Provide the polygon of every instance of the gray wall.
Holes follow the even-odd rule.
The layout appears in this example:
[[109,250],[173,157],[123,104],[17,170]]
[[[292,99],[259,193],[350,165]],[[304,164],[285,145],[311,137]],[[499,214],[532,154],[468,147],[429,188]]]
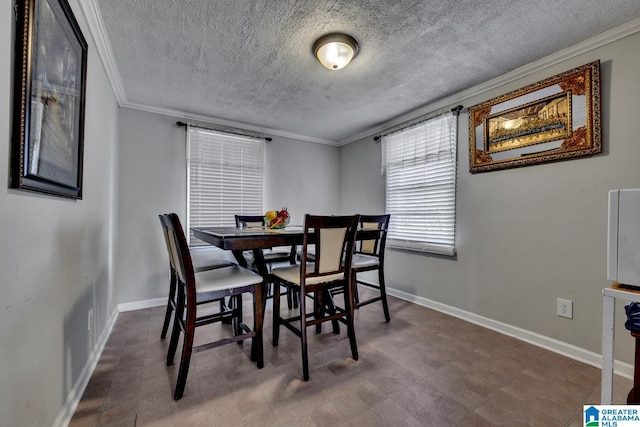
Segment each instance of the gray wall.
[[[89,43],[84,169],[84,200],[74,201],[8,189],[0,190],[0,266],[4,296],[0,311],[0,361],[0,410],[3,425],[52,426],[78,390],[73,388],[89,375],[96,350],[109,328],[118,303],[132,303],[166,297],[166,255],[155,214],[172,210],[185,217],[184,130],[174,127],[175,118],[127,109],[119,109],[76,0],[70,1]],[[606,195],[609,188],[640,187],[638,152],[640,89],[637,81],[639,33],[463,102],[468,106],[597,58],[603,60],[603,129],[605,153],[595,157],[471,176],[468,172],[466,115],[461,116],[459,126],[458,255],[455,259],[388,251],[388,275],[390,287],[563,341],[599,353],[601,330],[601,290],[606,284]],[[384,209],[384,186],[379,170],[379,147],[370,138],[339,148],[275,137],[267,146],[265,209],[288,206],[295,222],[301,223],[303,213],[378,212]],[[0,0],[0,99],[0,148],[8,159],[0,163],[0,176],[9,177],[13,48],[13,1]],[[633,344],[624,328],[617,328],[616,358],[630,362]],[[554,314],[557,296],[574,300],[574,320],[560,319]],[[88,310],[94,310],[94,331],[87,331]]]
[[[457,239],[457,259],[389,250],[386,258],[388,287],[543,335],[601,354],[602,314],[602,288],[611,284],[606,279],[607,193],[609,189],[640,187],[640,122],[637,117],[640,110],[640,87],[638,80],[640,34],[636,34],[461,102],[467,107],[597,59],[602,60],[602,123],[604,154],[592,157],[515,169],[471,175],[469,171],[468,144],[468,114],[461,114],[458,127]],[[380,170],[380,147],[370,137],[341,148],[341,210],[379,212],[384,211],[384,182]],[[619,302],[615,358],[632,363],[633,341],[623,326],[624,314]],[[574,320],[557,317],[556,298],[573,299]]]
[[[0,360],[2,364],[0,371],[0,424],[8,426],[52,426],[81,375],[109,321],[115,313],[113,281],[110,260],[115,181],[114,172],[117,135],[117,104],[84,22],[78,19],[89,44],[84,165],[83,200],[77,201],[8,189],[9,163],[11,132],[13,41],[13,0],[0,0],[0,9],[0,151],[4,160],[0,163],[0,175],[5,182],[0,188],[0,263],[2,294],[0,309]],[[94,310],[94,333],[87,331],[89,308]],[[71,1],[72,7],[77,11],[77,2]]]
[[284,206],[290,211],[292,224],[303,224],[305,214],[331,214],[337,212],[339,208],[339,200],[337,196],[340,190],[339,159],[340,152],[339,148],[280,137],[273,137],[273,141],[266,144],[265,192],[264,201],[265,209],[278,209]]
[[186,193],[184,128],[179,128],[175,125],[176,119],[121,107],[119,123],[120,142],[118,164],[119,185],[118,190],[117,238],[115,261],[115,282],[118,289],[118,303],[146,300],[166,296],[168,289],[168,260],[158,218],[159,213],[177,212],[183,220],[186,210]]
[[[177,118],[122,107],[120,114],[120,126],[118,212],[117,230],[116,281],[118,289],[118,304],[165,298],[168,290],[167,264],[168,260],[157,215],[163,212],[177,212],[182,221],[186,221],[186,190],[185,129],[175,126]],[[273,141],[266,143],[266,161],[264,210],[278,209],[284,206],[289,208],[293,223],[302,224],[304,214],[308,212],[323,213],[337,212],[339,205],[337,195],[339,191],[339,148],[273,136]]]

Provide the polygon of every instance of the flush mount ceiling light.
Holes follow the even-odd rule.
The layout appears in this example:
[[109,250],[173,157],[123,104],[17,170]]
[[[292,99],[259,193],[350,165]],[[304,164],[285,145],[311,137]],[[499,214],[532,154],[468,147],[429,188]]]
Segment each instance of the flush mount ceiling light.
[[338,70],[345,67],[357,54],[359,49],[357,41],[349,35],[336,33],[323,36],[314,43],[313,48],[314,54],[322,65],[331,70]]

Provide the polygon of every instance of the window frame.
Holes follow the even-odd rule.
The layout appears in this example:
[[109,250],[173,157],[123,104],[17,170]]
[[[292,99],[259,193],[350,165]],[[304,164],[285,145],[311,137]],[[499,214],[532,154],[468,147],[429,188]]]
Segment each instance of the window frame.
[[[187,230],[194,227],[235,226],[235,214],[254,214],[263,212],[264,185],[266,150],[266,142],[264,138],[188,125],[186,135],[186,193]],[[195,246],[205,244],[190,233],[189,244]],[[196,204],[212,204],[197,212],[193,212]],[[218,190],[201,191],[214,184]],[[199,183],[194,183],[194,179],[200,179]],[[193,199],[196,192],[198,200]]]
[[454,256],[456,252],[456,196],[457,174],[457,110],[422,120],[381,136],[382,162],[382,170],[385,180],[385,199],[386,211],[391,217],[387,239],[387,247],[392,248]]

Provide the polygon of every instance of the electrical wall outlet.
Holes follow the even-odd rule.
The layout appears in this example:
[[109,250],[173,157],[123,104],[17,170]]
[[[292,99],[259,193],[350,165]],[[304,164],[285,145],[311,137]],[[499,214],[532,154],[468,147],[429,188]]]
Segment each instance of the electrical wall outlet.
[[93,308],[90,308],[88,312],[88,331],[90,332],[92,331],[93,321]]
[[572,319],[573,317],[573,301],[559,298],[557,300],[557,314],[558,316],[567,318]]

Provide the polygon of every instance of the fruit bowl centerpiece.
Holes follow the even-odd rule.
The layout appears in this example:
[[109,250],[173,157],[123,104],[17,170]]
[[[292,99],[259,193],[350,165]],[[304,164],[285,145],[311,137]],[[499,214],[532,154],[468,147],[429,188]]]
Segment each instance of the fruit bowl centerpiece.
[[267,211],[264,216],[264,223],[266,228],[271,229],[278,229],[285,228],[289,223],[290,217],[287,208],[283,207],[280,211]]

